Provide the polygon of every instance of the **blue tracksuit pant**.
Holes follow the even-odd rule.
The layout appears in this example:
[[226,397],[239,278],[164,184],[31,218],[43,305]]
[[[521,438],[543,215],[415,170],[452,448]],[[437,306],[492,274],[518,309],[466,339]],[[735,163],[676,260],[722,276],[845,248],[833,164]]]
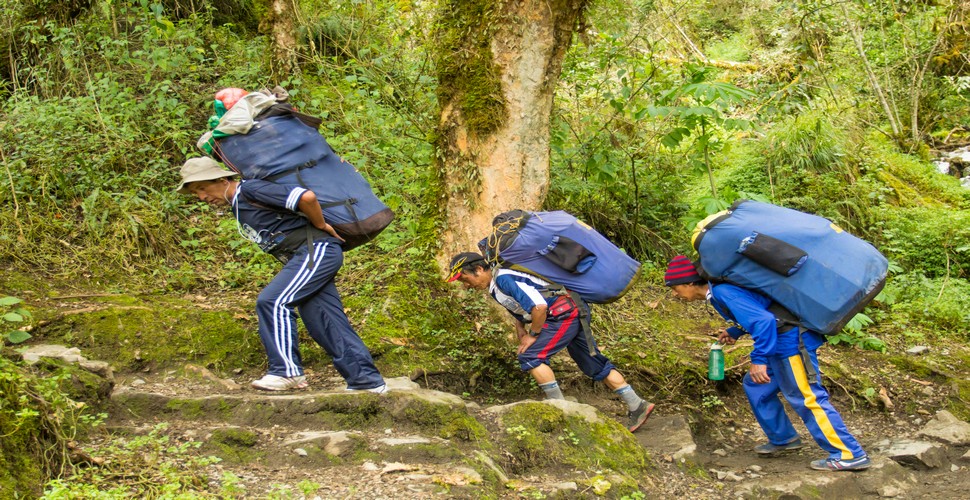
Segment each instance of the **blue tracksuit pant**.
[[[822,386],[820,374],[810,381],[800,355],[796,354],[788,357],[769,356],[767,368],[771,382],[764,384],[756,384],[745,374],[743,386],[756,418],[772,444],[780,445],[790,442],[798,436],[778,397],[779,391],[800,417],[819,446],[829,452],[830,458],[851,459],[866,455],[858,441],[850,434],[837,410],[830,404],[828,391]],[[815,371],[819,373],[817,357],[815,350],[809,350],[808,354]]]
[[311,265],[307,245],[302,245],[294,254],[275,278],[259,294],[256,305],[260,337],[269,359],[269,374],[285,377],[301,376],[303,372],[299,351],[295,308],[297,308],[310,335],[330,356],[336,369],[346,381],[350,389],[367,389],[377,387],[384,383],[366,346],[350,325],[333,279],[343,263],[343,253],[338,239],[326,237],[317,239],[313,245],[313,261]]

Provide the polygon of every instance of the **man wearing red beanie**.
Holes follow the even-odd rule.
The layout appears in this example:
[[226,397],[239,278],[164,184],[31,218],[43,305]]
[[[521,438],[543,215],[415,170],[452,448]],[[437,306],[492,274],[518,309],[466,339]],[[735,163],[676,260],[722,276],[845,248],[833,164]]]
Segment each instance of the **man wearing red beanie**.
[[[675,297],[689,301],[706,300],[731,326],[719,334],[718,342],[733,344],[741,335],[750,334],[755,342],[751,354],[751,367],[743,380],[743,386],[754,414],[770,442],[754,447],[757,453],[767,455],[802,447],[802,442],[787,415],[778,395],[783,394],[820,447],[829,453],[828,458],[810,462],[811,469],[830,471],[850,471],[868,469],[871,461],[858,442],[848,430],[838,412],[829,401],[829,395],[821,382],[816,350],[824,341],[824,336],[812,331],[800,331],[799,327],[779,321],[769,309],[773,300],[760,294],[729,283],[705,281],[687,257],[680,255],[670,261],[664,279]],[[810,362],[816,376],[809,378],[807,366]]]

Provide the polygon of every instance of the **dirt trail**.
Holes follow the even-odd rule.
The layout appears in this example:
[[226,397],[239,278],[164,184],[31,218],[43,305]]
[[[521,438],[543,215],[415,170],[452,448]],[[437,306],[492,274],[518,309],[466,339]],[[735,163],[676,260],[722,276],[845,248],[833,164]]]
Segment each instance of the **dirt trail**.
[[[961,457],[968,451],[968,445],[943,446],[939,466],[929,469],[898,464],[884,451],[888,443],[906,439],[930,441],[917,435],[932,416],[920,414],[897,416],[865,410],[844,414],[849,425],[874,459],[872,470],[855,473],[829,473],[809,470],[808,463],[825,455],[808,439],[804,448],[767,458],[756,455],[751,449],[764,439],[741,394],[731,390],[724,394],[725,416],[716,426],[688,425],[689,417],[673,407],[661,407],[636,436],[651,453],[657,468],[640,483],[669,497],[696,498],[970,498],[970,460]],[[403,425],[365,431],[342,432],[340,428],[321,428],[283,420],[268,425],[233,425],[217,419],[207,423],[204,418],[184,421],[159,412],[148,415],[116,415],[115,428],[144,433],[156,422],[169,421],[168,434],[179,440],[205,441],[204,452],[226,455],[225,430],[243,429],[256,442],[245,451],[257,459],[241,460],[229,455],[211,471],[214,480],[227,470],[240,477],[250,494],[264,494],[285,488],[299,493],[301,484],[321,485],[314,495],[324,498],[430,498],[476,497],[479,474],[461,464],[470,454],[455,451],[446,439],[415,433]],[[228,382],[198,367],[158,374],[137,374],[118,376],[116,393],[152,393],[168,399],[205,398],[243,399],[271,405],[290,398],[345,393],[339,378],[328,372],[309,374],[312,390],[276,395],[249,390],[244,376]],[[561,477],[515,477],[493,463],[496,474],[508,474],[508,497],[520,497],[527,488],[568,497],[593,495]],[[579,393],[579,401],[592,404],[609,417],[622,419],[620,404],[597,393]],[[394,379],[392,386],[403,391],[418,386],[407,379]],[[489,418],[477,404],[469,403],[467,411],[477,419]],[[690,443],[696,447],[694,452],[678,455]],[[805,439],[809,434],[793,419]],[[673,439],[678,431],[687,441]]]
[[[671,437],[676,431],[687,432],[686,418],[682,415],[660,415],[649,423],[640,436],[641,443],[653,452],[667,476],[700,477],[706,478],[674,492],[688,498],[873,498],[956,499],[970,498],[970,441],[948,445],[920,434],[932,417],[924,414],[904,415],[874,411],[869,408],[841,411],[848,426],[872,458],[873,464],[869,470],[857,472],[826,472],[809,469],[809,462],[827,456],[812,440],[807,430],[790,408],[786,408],[804,443],[803,448],[767,456],[755,453],[752,448],[766,441],[739,388],[723,398],[727,414],[714,426],[698,426],[691,434],[696,450],[692,453],[683,454],[685,442]],[[928,444],[930,450],[922,458],[936,467],[930,467],[891,448],[892,444],[911,441]],[[847,401],[840,401],[835,407],[851,408]],[[674,456],[679,450],[685,457]]]

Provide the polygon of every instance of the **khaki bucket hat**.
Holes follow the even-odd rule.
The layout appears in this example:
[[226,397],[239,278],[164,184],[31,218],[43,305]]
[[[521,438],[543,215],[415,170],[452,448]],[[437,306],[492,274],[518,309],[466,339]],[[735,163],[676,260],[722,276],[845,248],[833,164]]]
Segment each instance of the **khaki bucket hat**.
[[176,191],[181,194],[192,194],[187,188],[187,185],[193,182],[214,180],[226,177],[230,177],[238,175],[234,172],[221,168],[217,162],[207,157],[200,157],[187,160],[180,169],[181,182]]

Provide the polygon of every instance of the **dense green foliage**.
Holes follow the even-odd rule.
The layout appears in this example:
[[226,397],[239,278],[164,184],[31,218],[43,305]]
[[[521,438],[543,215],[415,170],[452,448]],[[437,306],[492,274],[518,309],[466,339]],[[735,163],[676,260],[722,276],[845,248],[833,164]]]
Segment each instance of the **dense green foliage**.
[[[483,296],[445,287],[433,257],[441,222],[437,141],[438,99],[457,95],[478,120],[468,127],[485,134],[505,120],[487,37],[467,38],[470,26],[500,22],[485,2],[299,0],[297,26],[300,70],[284,81],[270,81],[270,42],[263,26],[267,1],[201,0],[196,2],[0,0],[0,48],[5,56],[0,68],[0,257],[2,296],[46,295],[40,288],[238,294],[257,289],[275,273],[278,264],[238,237],[236,225],[217,211],[174,193],[179,164],[196,154],[195,141],[205,128],[215,90],[285,86],[300,110],[325,118],[321,131],[340,155],[357,166],[398,217],[376,242],[350,254],[339,281],[350,315],[387,373],[395,376],[420,369],[476,396],[493,397],[529,390],[507,346],[508,325],[493,318]],[[968,141],[970,124],[970,64],[967,3],[953,0],[920,3],[729,0],[684,5],[661,1],[593,1],[565,61],[553,117],[551,184],[544,208],[568,210],[596,227],[645,263],[646,282],[655,281],[669,256],[690,251],[686,238],[694,222],[740,198],[755,198],[822,215],[878,246],[891,260],[894,273],[880,298],[836,341],[853,346],[893,350],[924,340],[966,340],[970,325],[970,191],[932,167],[933,150]],[[77,418],[51,421],[39,409],[70,411],[71,404],[28,369],[0,357],[2,455],[64,440]],[[637,370],[649,364],[678,372],[654,375],[663,381],[690,371],[672,360],[655,359],[656,353],[637,354],[642,316],[606,316],[617,356]],[[0,485],[28,484],[67,474],[69,458],[30,456],[18,467],[4,461]],[[187,328],[162,363],[184,356],[222,368],[228,347],[197,341],[198,329]],[[50,329],[49,335],[80,343],[92,329],[110,337],[105,318],[78,317]],[[240,342],[238,364],[260,359],[259,345]],[[450,47],[475,52],[473,66],[456,66]],[[435,74],[461,74],[462,88],[440,88]],[[67,483],[53,483],[50,496],[72,494]],[[3,313],[21,315],[21,305],[2,301]],[[191,314],[175,314],[158,324],[169,328]],[[4,323],[4,342],[23,338]],[[119,357],[126,369],[136,367],[132,352]],[[139,338],[116,332],[118,343]],[[319,351],[307,350],[307,360],[319,360]]]

